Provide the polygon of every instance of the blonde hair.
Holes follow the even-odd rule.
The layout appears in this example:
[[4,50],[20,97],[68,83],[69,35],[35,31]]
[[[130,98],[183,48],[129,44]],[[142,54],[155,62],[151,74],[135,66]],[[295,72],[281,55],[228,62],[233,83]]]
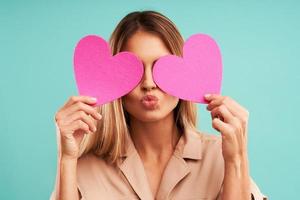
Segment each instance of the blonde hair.
[[[86,134],[80,146],[80,156],[92,151],[95,155],[103,157],[108,163],[115,164],[120,156],[125,151],[126,143],[125,145],[126,137],[130,137],[129,126],[129,115],[124,109],[122,103],[122,98],[118,98],[118,99],[98,107],[97,108],[98,112],[104,117],[97,123],[97,130],[95,134]],[[125,45],[129,37],[139,30],[153,33],[159,36],[171,53],[178,56],[182,56],[182,49],[184,41],[178,30],[173,22],[165,16],[155,11],[140,11],[130,13],[121,20],[113,32],[109,41],[113,55],[114,55],[121,51]],[[180,99],[174,110],[174,119],[176,124],[180,131],[184,131],[188,129],[196,130],[197,112],[196,104],[189,101],[182,100]]]

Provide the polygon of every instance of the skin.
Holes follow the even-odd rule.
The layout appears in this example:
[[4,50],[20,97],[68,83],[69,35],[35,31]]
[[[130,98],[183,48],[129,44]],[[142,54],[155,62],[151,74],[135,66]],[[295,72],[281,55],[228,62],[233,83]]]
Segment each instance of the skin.
[[60,133],[61,153],[59,160],[59,174],[60,172],[59,179],[56,190],[57,194],[57,198],[61,200],[67,200],[71,199],[76,200],[80,199],[81,197],[80,193],[77,188],[77,180],[76,176],[77,172],[77,162],[79,155],[79,145],[83,138],[84,134],[92,134],[96,129],[96,121],[101,119],[102,117],[96,110],[93,106],[96,102],[96,100],[90,97],[84,96],[71,96],[67,101],[56,113],[55,118]]
[[[159,37],[150,33],[138,31],[128,40],[123,50],[132,52],[142,60],[145,72],[143,78],[137,87],[128,94],[122,98],[125,110],[129,113],[130,119],[131,135],[135,146],[143,162],[153,196],[156,194],[165,167],[172,154],[179,139],[180,135],[173,118],[174,110],[180,99],[167,94],[160,90],[154,82],[152,76],[152,67],[156,60],[161,57],[170,53]],[[206,98],[208,103],[207,110],[211,112],[212,119],[212,125],[222,136],[222,151],[225,163],[225,172],[222,197],[223,200],[241,199],[246,200],[250,199],[247,147],[247,129],[249,112],[230,97],[213,94]],[[97,102],[90,97],[82,96],[72,96],[67,101],[58,111],[54,117],[60,130],[61,140],[60,175],[57,191],[59,195],[59,199],[80,199],[80,194],[78,190],[76,181],[77,161],[79,153],[79,145],[83,138],[84,134],[94,134],[97,120],[101,120],[102,116],[98,113],[93,105]],[[149,94],[157,96],[159,100],[156,108],[152,110],[145,110],[141,105],[140,100],[145,94]]]
[[245,200],[250,199],[251,193],[250,194],[249,181],[250,183],[249,175],[247,147],[247,141],[249,112],[243,107],[230,97],[215,94],[209,95],[208,93],[205,97],[208,102],[207,110],[211,111],[212,121],[212,125],[215,129],[221,133],[222,139],[222,153],[224,158],[225,164],[225,172],[223,184],[222,200],[237,199],[241,199]]
[[[139,31],[132,35],[128,40],[124,48],[125,51],[129,51],[135,54],[143,62],[144,68],[144,74],[142,80],[137,87],[133,89],[130,93],[123,97],[123,104],[125,109],[130,115],[130,119],[131,135],[136,148],[143,162],[148,179],[153,194],[155,197],[164,169],[174,150],[175,146],[179,139],[180,135],[174,121],[174,109],[179,102],[178,98],[167,94],[157,87],[152,77],[152,68],[156,60],[165,55],[171,54],[161,39],[157,36],[146,32]],[[159,99],[157,107],[151,111],[144,108],[139,100],[147,94],[155,95]]]

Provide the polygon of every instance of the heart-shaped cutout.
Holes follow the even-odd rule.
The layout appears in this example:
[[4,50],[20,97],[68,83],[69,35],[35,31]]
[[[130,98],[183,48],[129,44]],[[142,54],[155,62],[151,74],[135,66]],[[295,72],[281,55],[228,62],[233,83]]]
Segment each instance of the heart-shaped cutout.
[[116,99],[128,93],[137,86],[143,75],[144,71],[142,62],[133,54],[129,52],[121,52],[112,57],[112,55],[108,43],[100,37],[95,35],[89,35],[82,38],[75,47],[74,58],[74,71],[79,95],[84,95],[96,97],[97,101],[96,105],[101,105]]
[[173,55],[166,55],[157,60],[153,68],[153,79],[158,86],[167,93],[177,97],[181,99],[188,100],[200,103],[208,103],[204,98],[204,95],[210,93],[219,94],[221,90],[222,74],[222,62],[221,53],[217,44],[211,37],[205,34],[194,34],[185,43],[183,49],[183,58]]

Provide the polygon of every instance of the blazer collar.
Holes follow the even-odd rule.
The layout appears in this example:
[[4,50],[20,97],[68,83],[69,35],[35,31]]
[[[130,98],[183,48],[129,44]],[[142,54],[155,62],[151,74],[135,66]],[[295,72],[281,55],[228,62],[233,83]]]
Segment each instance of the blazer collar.
[[[161,183],[157,193],[155,199],[166,199],[175,186],[184,178],[189,174],[191,170],[188,165],[185,161],[185,159],[191,159],[200,160],[202,157],[202,149],[201,140],[199,139],[200,135],[196,131],[192,130],[186,130],[181,136],[175,148],[173,155],[170,159],[165,169],[164,173],[162,177]],[[152,193],[150,187],[144,167],[141,159],[136,149],[130,136],[126,138],[127,147],[125,152],[121,155],[122,159],[121,163],[118,165],[123,174],[126,178],[133,189],[140,198],[144,200],[153,200],[154,198]],[[176,173],[173,171],[176,170]]]
[[[202,146],[201,144],[202,142],[200,133],[196,130],[190,129],[186,129],[181,136],[175,148],[175,149],[174,153],[181,157],[185,159],[191,159],[200,160],[202,157]],[[122,153],[121,156],[123,159],[137,152],[137,151],[131,138],[131,136],[126,136],[128,137],[125,137],[126,142],[125,143],[126,145],[125,152]]]

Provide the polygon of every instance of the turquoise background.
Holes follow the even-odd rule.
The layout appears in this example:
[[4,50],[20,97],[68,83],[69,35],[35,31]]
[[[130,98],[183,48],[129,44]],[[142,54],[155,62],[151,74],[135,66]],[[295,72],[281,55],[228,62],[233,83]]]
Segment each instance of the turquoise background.
[[[0,199],[48,199],[53,187],[56,171],[56,142],[54,122],[54,114],[70,95],[77,95],[72,66],[73,49],[77,41],[87,34],[98,34],[108,39],[118,21],[128,13],[137,10],[153,9],[161,12],[173,20],[185,38],[195,33],[207,33],[218,41],[223,55],[224,71],[222,93],[233,98],[250,111],[249,131],[249,151],[251,175],[264,193],[274,200],[291,199],[298,199],[300,174],[299,145],[300,139],[298,126],[300,97],[299,93],[300,69],[299,53],[300,47],[300,5],[299,1],[247,1],[125,1],[40,1],[2,1],[0,5],[0,102],[1,143],[0,148]],[[206,110],[204,105],[199,105],[199,126],[201,130],[217,133],[211,126],[210,114]]]

